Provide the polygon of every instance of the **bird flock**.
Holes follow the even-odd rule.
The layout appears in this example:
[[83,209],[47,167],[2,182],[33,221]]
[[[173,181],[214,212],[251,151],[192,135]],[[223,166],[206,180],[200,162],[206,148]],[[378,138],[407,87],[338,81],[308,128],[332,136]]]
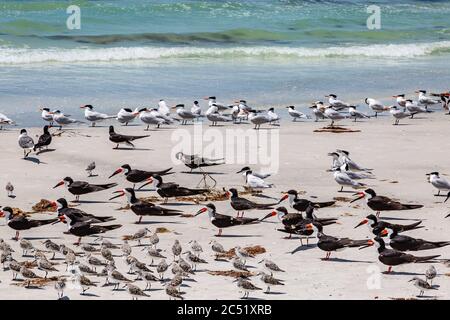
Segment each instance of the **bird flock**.
[[[201,245],[196,239],[184,244],[175,239],[171,248],[160,249],[158,232],[143,228],[114,244],[102,235],[122,227],[113,216],[94,215],[71,205],[64,197],[50,202],[50,210],[57,212],[57,217],[49,219],[33,219],[17,212],[9,205],[0,207],[0,217],[4,217],[7,226],[15,231],[14,240],[18,242],[23,254],[17,253],[7,241],[0,239],[1,262],[4,270],[11,272],[13,282],[22,278],[25,289],[35,285],[37,280],[47,279],[49,275],[58,275],[50,278],[59,299],[65,298],[68,282],[77,285],[83,295],[99,286],[111,286],[114,292],[124,287],[133,299],[150,297],[152,285],[161,285],[170,299],[183,299],[182,284],[195,278],[198,266],[209,264]],[[318,212],[335,205],[335,200],[312,201],[304,198],[294,189],[285,192],[278,201],[255,202],[241,195],[237,188],[223,189],[224,200],[228,201],[236,216],[219,214],[213,201],[201,206],[192,218],[204,213],[218,230],[217,236],[221,236],[224,228],[266,223],[271,217],[277,217],[280,224],[279,232],[299,237],[302,246],[309,246],[311,237],[315,236],[317,248],[325,253],[324,260],[329,260],[331,255],[344,249],[363,249],[375,246],[381,263],[387,266],[389,274],[395,266],[419,262],[436,263],[440,254],[418,255],[409,252],[437,249],[450,245],[450,241],[430,241],[403,235],[408,231],[423,228],[422,221],[406,224],[393,224],[381,219],[382,211],[418,210],[424,205],[405,203],[378,194],[363,181],[376,179],[374,169],[361,166],[351,159],[349,151],[337,149],[327,154],[332,158],[330,169],[341,193],[346,187],[356,191],[351,203],[365,199],[366,205],[375,214],[370,214],[354,228],[367,224],[369,239],[355,239],[327,235],[324,230],[328,226],[339,222],[338,218],[319,217]],[[80,197],[89,193],[110,192],[109,201],[122,197],[126,198],[129,210],[137,217],[136,225],[153,216],[180,218],[188,213],[172,207],[168,200],[209,194],[213,188],[191,188],[165,180],[173,173],[171,168],[155,171],[137,169],[126,163],[120,165],[107,179],[122,177],[130,186],[123,189],[112,191],[118,185],[115,181],[96,184],[64,177],[52,188],[64,187],[76,198],[71,202],[79,204]],[[100,121],[114,119],[124,126],[139,118],[147,127],[169,125],[178,122],[182,125],[205,118],[214,126],[222,122],[240,123],[249,120],[258,130],[262,124],[279,125],[280,118],[272,107],[267,111],[259,111],[248,107],[245,100],[236,101],[234,105],[225,105],[217,102],[215,97],[207,97],[209,107],[204,114],[197,100],[189,111],[182,103],[169,108],[164,100],[159,101],[158,108],[122,108],[116,116],[95,112],[92,105],[83,105],[86,120],[94,126]],[[208,243],[215,260],[231,252],[231,261],[225,260],[239,273],[234,282],[245,298],[264,289],[253,283],[256,276],[266,288],[265,293],[270,293],[271,287],[285,285],[283,280],[275,277],[286,272],[267,256],[258,262],[259,272],[250,272],[247,262],[258,258],[250,250],[239,246],[226,250],[216,239]],[[401,119],[421,113],[433,112],[429,107],[439,105],[448,110],[450,93],[426,95],[426,90],[419,90],[417,101],[406,98],[403,94],[394,96],[397,105],[386,106],[371,97],[364,100],[377,118],[379,113],[390,111],[396,126]],[[61,127],[82,122],[57,110],[42,107],[42,119],[47,122],[37,142],[23,128],[17,141],[25,159],[32,152],[40,153],[48,149],[52,141],[51,127]],[[319,100],[311,106],[316,121],[330,119],[332,124],[343,119],[360,119],[372,117],[360,112],[357,107],[339,100],[336,95],[330,93],[327,107]],[[49,239],[41,242],[21,237],[21,231],[62,223],[68,227],[66,233],[79,239],[72,248]],[[271,173],[257,172],[246,166],[235,173],[243,175],[246,186],[253,191],[262,192],[275,186],[265,181],[271,178]],[[226,165],[224,159],[215,159],[178,152],[175,156],[191,171],[199,169],[205,179],[203,168]],[[419,290],[419,296],[438,287],[431,283],[438,273],[431,264],[424,274],[425,278],[415,277],[410,280]],[[133,141],[149,137],[149,135],[134,136],[119,134],[111,124],[109,128],[109,139],[117,149],[120,144],[135,148]],[[450,196],[450,183],[437,172],[429,172],[427,178],[440,197],[441,191],[447,193],[446,202]],[[137,197],[135,192],[146,187],[156,192],[162,200],[157,204]],[[311,118],[289,105],[288,112],[293,121]],[[270,212],[261,218],[244,217],[245,213],[253,210],[265,210]],[[96,176],[97,165],[92,161],[85,169],[88,177]],[[140,261],[134,256],[137,250],[146,251],[149,261]],[[15,189],[9,181],[5,188],[8,197],[13,201]],[[0,113],[0,124],[15,124],[12,120]],[[119,270],[117,260],[122,258],[129,270]],[[55,259],[64,259],[64,269]],[[82,241],[86,238],[96,237],[94,242]],[[176,110],[176,116],[171,115],[171,110]],[[22,260],[30,256],[33,260]],[[172,276],[166,276],[169,269]],[[288,205],[281,206],[287,200]],[[167,252],[173,252],[169,258]],[[103,285],[98,281],[103,278]]]

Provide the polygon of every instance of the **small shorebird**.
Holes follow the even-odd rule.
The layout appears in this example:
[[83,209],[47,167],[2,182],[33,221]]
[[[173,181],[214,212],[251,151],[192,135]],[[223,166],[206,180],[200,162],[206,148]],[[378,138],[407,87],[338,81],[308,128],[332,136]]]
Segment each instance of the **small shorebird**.
[[[120,247],[118,245],[114,244],[110,241],[105,238],[106,237],[100,236],[93,241],[96,242],[100,242],[100,246],[104,248],[113,249],[119,249]],[[111,221],[109,220],[105,220],[105,222],[107,221]],[[95,217],[94,215],[93,217]]]
[[174,258],[175,261],[177,256],[178,258],[181,255],[182,249],[181,245],[178,239],[176,239],[172,247],[172,251]]
[[14,195],[14,187],[11,182],[8,182],[5,187],[5,189],[7,192],[7,196],[11,198],[12,198],[16,197]]
[[261,281],[267,285],[267,289],[266,289],[265,293],[270,293],[270,287],[273,286],[284,285],[283,280],[277,279],[275,278],[271,275],[269,275],[261,271],[257,274],[261,276]]
[[242,259],[238,258],[240,257],[235,257],[232,261],[233,267],[237,269],[238,270],[244,271],[248,272],[249,271]]
[[237,246],[233,249],[235,249],[235,255],[241,259],[244,263],[245,264],[247,259],[251,259],[256,257],[255,256],[247,251],[245,248],[241,248],[240,246]]
[[248,280],[244,279],[240,277],[233,281],[233,282],[237,282],[237,286],[244,292],[244,294],[241,298],[241,299],[245,299],[249,297],[250,292],[259,291],[257,290],[262,290],[261,288],[257,287],[252,283]]
[[413,282],[414,286],[420,290],[418,296],[421,297],[422,297],[426,289],[427,290],[438,290],[436,289],[438,288],[434,287],[426,281],[416,276],[417,277],[413,277],[409,282]]
[[435,267],[431,265],[426,271],[425,274],[427,281],[429,280],[431,285],[432,285],[433,279],[437,276],[437,272]]
[[96,165],[95,161],[94,161],[89,164],[88,165],[85,170],[86,172],[87,170],[88,176],[88,177],[92,177],[93,175],[93,171],[96,167]]
[[194,254],[190,251],[186,251],[185,254],[186,254],[186,258],[193,266],[194,271],[196,271],[197,265],[198,264],[204,264],[208,263],[206,260],[202,259],[197,255]]
[[81,295],[84,295],[86,291],[90,289],[92,287],[96,287],[97,285],[88,278],[80,273],[77,273],[75,276],[75,282],[82,290]]
[[132,253],[132,249],[127,240],[124,240],[123,245],[122,243],[121,250],[122,252],[125,257],[130,255]]
[[169,266],[166,261],[165,259],[162,259],[158,265],[157,264],[156,270],[159,275],[161,280],[165,279],[164,278],[164,274],[167,270]]
[[279,266],[272,261],[267,259],[263,259],[257,263],[263,263],[264,268],[268,271],[269,271],[272,276],[274,274],[272,273],[285,272],[285,271],[280,268],[279,267]]
[[138,300],[139,297],[151,297],[147,294],[141,289],[135,285],[134,285],[130,283],[126,283],[125,285],[127,289],[127,292],[132,296],[132,300]]
[[221,244],[214,240],[212,240],[208,243],[211,244],[212,251],[215,252],[215,258],[217,261],[219,254],[223,254],[227,252],[225,250],[222,244]]
[[57,281],[55,282],[54,287],[57,292],[58,296],[58,300],[59,299],[63,298],[64,294],[64,290],[66,287],[66,279],[63,277],[59,277]]
[[51,260],[55,259],[55,257],[56,253],[60,253],[61,251],[61,250],[60,246],[52,241],[53,240],[48,239],[44,241],[44,245],[46,249],[51,251],[52,253],[53,251],[53,256],[49,259]]
[[114,264],[113,263],[109,263],[106,268],[107,272],[107,276],[106,281],[107,284],[113,284],[114,286],[113,290],[118,290],[120,285],[120,284],[124,284],[131,283],[132,281],[124,276],[123,274],[116,270],[116,268]]
[[147,248],[147,253],[152,259],[150,265],[153,265],[154,259],[155,258],[159,259],[163,259],[166,258],[165,256],[160,253],[160,250],[150,247]]
[[45,258],[38,257],[36,260],[38,269],[45,272],[45,274],[44,278],[47,278],[48,272],[55,271],[59,271],[53,266],[54,265]]
[[31,251],[35,251],[35,249],[31,241],[25,239],[21,239],[19,244],[21,249],[22,249],[22,257],[27,256],[28,252]]
[[33,271],[29,269],[24,266],[22,266],[19,271],[20,275],[24,278],[26,284],[25,286],[27,289],[30,285],[32,279],[39,279],[40,277],[36,275]]
[[202,247],[201,246],[196,240],[192,240],[188,242],[191,243],[191,248],[194,253],[198,256],[200,256],[200,255],[203,251]]
[[184,299],[181,292],[175,287],[170,285],[167,285],[165,291],[168,296],[170,301],[173,297],[175,300],[178,299],[182,300]]
[[24,129],[22,129],[19,136],[18,141],[19,146],[23,149],[24,157],[24,159],[28,157],[29,153],[30,154],[34,147],[34,140],[29,136],[28,135],[26,130]]
[[144,290],[145,291],[149,290],[151,289],[151,285],[152,283],[160,281],[161,279],[158,278],[150,272],[139,270],[138,272],[137,270],[138,277],[136,280],[140,279],[146,282],[146,286]]

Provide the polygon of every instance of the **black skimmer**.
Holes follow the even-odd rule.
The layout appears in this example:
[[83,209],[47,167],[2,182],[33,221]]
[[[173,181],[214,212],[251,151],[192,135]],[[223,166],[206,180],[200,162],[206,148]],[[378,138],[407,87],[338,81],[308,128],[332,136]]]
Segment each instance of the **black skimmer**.
[[214,166],[224,164],[223,159],[224,161],[224,158],[212,159],[204,157],[202,157],[198,155],[191,155],[185,154],[182,152],[176,152],[175,157],[188,167],[191,171],[195,169],[200,168]]
[[80,245],[82,237],[100,234],[103,233],[120,228],[123,225],[119,224],[98,226],[100,225],[93,225],[87,221],[82,221],[72,220],[68,215],[59,213],[58,217],[60,221],[67,224],[68,228],[68,232],[73,235],[78,237],[78,242],[74,245]]
[[79,209],[75,208],[69,208],[67,202],[64,198],[60,198],[55,202],[52,203],[52,206],[56,206],[59,214],[63,214],[67,216],[72,220],[79,222],[88,222],[93,224],[97,223],[101,223],[115,220],[115,218],[111,216],[96,216],[85,212]]
[[400,251],[413,251],[426,250],[440,248],[445,246],[450,245],[450,241],[428,241],[403,235],[399,235],[397,230],[394,228],[387,227],[380,232],[380,236],[388,236],[390,240],[389,245],[394,249]]
[[183,211],[161,207],[149,202],[145,202],[140,200],[136,198],[135,191],[130,188],[125,188],[125,189],[114,192],[119,194],[109,199],[109,201],[122,196],[126,196],[128,201],[130,205],[130,209],[140,218],[136,223],[140,223],[143,216],[170,216],[181,215]]
[[409,225],[393,224],[385,221],[379,220],[378,220],[376,216],[372,214],[370,214],[356,226],[354,227],[356,228],[362,225],[367,224],[369,228],[374,235],[379,235],[381,231],[385,228],[389,228],[397,230],[399,233],[402,232],[416,229],[423,228],[423,226],[418,226],[423,222],[421,221],[420,221],[413,223]]
[[124,135],[116,133],[115,134],[114,127],[110,125],[109,130],[109,140],[115,144],[117,146],[113,149],[118,149],[120,143],[121,144],[125,144],[132,147],[133,148],[135,148],[135,146],[131,141],[151,136],[149,135],[142,135],[140,136]]
[[182,187],[177,184],[172,182],[168,182],[164,183],[162,177],[159,175],[154,175],[147,179],[147,183],[140,187],[141,188],[149,184],[152,184],[152,187],[156,189],[157,193],[163,198],[164,198],[166,203],[168,198],[173,197],[192,196],[206,193],[210,190],[206,189],[193,189],[185,187]]
[[117,183],[103,184],[91,184],[87,182],[83,181],[73,181],[73,179],[69,177],[65,177],[65,178],[53,187],[54,188],[64,185],[68,190],[72,194],[76,196],[76,200],[74,201],[79,201],[80,194],[82,195],[106,190],[117,186]]
[[161,176],[165,175],[170,174],[169,172],[172,168],[172,167],[165,170],[157,171],[147,171],[135,169],[132,169],[130,165],[128,164],[124,164],[110,175],[108,178],[110,178],[120,173],[124,174],[127,181],[133,183],[133,189],[135,188],[135,184],[143,182],[147,179],[156,174]]
[[289,199],[289,203],[292,208],[300,212],[305,212],[307,208],[311,205],[316,208],[322,208],[331,206],[335,204],[335,201],[321,202],[313,202],[306,199],[302,199],[298,198],[298,192],[294,190],[290,189],[279,201],[279,203],[287,199]]
[[428,176],[429,183],[431,183],[437,190],[438,188],[438,193],[434,196],[439,196],[441,191],[448,192],[450,191],[450,182],[449,182],[444,178],[440,176],[439,172],[432,172],[425,175]]
[[8,226],[16,231],[14,240],[19,240],[19,232],[23,230],[27,230],[33,228],[45,225],[50,224],[59,220],[55,218],[49,219],[38,220],[30,219],[22,215],[14,215],[12,208],[8,207],[4,207],[3,209],[0,209],[0,217],[5,217],[6,222]]
[[391,249],[386,248],[384,240],[380,237],[375,237],[373,241],[368,239],[368,244],[362,248],[371,246],[375,244],[377,248],[379,254],[378,258],[380,262],[388,266],[387,274],[392,271],[392,267],[395,266],[408,263],[412,263],[425,262],[436,258],[440,256],[440,255],[423,256],[419,257],[399,251]]
[[317,222],[306,224],[305,228],[309,230],[313,230],[317,232],[317,236],[318,240],[317,245],[320,249],[326,252],[326,257],[322,260],[328,260],[330,256],[333,251],[340,251],[346,248],[361,247],[368,245],[368,240],[353,240],[349,238],[338,238],[331,236],[323,234],[323,228],[321,224]]
[[85,110],[85,114],[84,115],[86,120],[90,122],[91,122],[93,128],[96,124],[96,122],[99,122],[108,119],[112,119],[117,117],[114,115],[109,115],[92,110],[95,108],[93,106],[88,104],[88,105],[81,106],[80,108]]
[[222,236],[222,229],[225,228],[240,225],[255,223],[259,220],[255,218],[234,217],[217,213],[215,205],[210,203],[203,208],[198,211],[195,215],[196,216],[202,213],[207,212],[211,222],[215,227],[219,228],[219,233],[215,236]]
[[48,127],[47,125],[43,127],[43,134],[39,137],[38,142],[34,145],[33,149],[35,152],[38,148],[40,152],[44,146],[46,149],[50,145],[52,141],[52,137],[50,133],[49,132],[49,125]]
[[25,129],[21,129],[18,141],[19,146],[23,149],[24,154],[24,158],[27,158],[29,154],[30,154],[34,147],[34,140],[29,136],[28,135],[26,130]]
[[240,217],[243,217],[244,212],[250,210],[257,209],[261,210],[268,209],[272,209],[272,205],[273,206],[279,203],[271,203],[265,204],[257,203],[247,199],[240,197],[239,197],[237,189],[231,187],[227,193],[227,195],[230,195],[230,203],[232,208],[237,211],[237,215],[239,218],[239,212],[242,212]]
[[[313,213],[314,207],[310,205],[306,211],[306,217],[305,219],[301,213],[289,213],[285,207],[279,207],[260,220],[262,221],[270,217],[277,216],[284,226],[284,229],[278,229],[276,230],[290,234],[288,238],[291,238],[292,234],[302,235],[307,237],[307,241],[309,241],[309,236],[314,232],[311,230],[305,229],[306,225],[315,221],[319,223],[323,226],[332,224],[337,223],[337,218],[317,218]],[[304,241],[300,237],[301,242]]]
[[359,195],[359,197],[354,199],[349,203],[351,203],[364,198],[367,197],[367,206],[376,212],[376,216],[379,217],[381,211],[390,211],[409,210],[418,209],[423,207],[423,205],[411,204],[403,204],[397,201],[395,201],[387,197],[383,196],[378,196],[373,189],[369,188],[362,192],[358,192],[353,195]]

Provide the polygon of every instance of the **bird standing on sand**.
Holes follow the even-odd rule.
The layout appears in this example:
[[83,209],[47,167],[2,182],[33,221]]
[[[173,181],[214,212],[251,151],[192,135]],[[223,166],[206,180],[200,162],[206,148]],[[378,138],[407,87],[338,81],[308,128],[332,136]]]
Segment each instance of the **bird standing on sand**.
[[394,229],[399,233],[410,230],[418,229],[424,226],[419,226],[423,221],[419,221],[409,225],[393,224],[382,220],[378,220],[376,216],[372,214],[370,214],[357,225],[354,227],[356,228],[362,225],[366,224],[371,232],[375,235],[379,235],[381,231],[385,228],[389,228]]
[[132,297],[132,300],[138,300],[139,297],[149,297],[151,296],[147,294],[141,289],[135,285],[128,283],[125,284],[127,291]]
[[412,114],[408,112],[400,110],[397,106],[391,106],[390,108],[390,112],[393,117],[394,117],[395,121],[394,121],[393,125],[398,125],[400,120],[412,116]]
[[439,197],[441,190],[448,193],[450,190],[450,182],[448,182],[445,178],[440,176],[438,172],[432,172],[425,175],[429,176],[428,177],[428,181],[437,189],[438,189],[438,193],[434,195]]
[[259,263],[263,263],[264,268],[268,271],[269,271],[272,276],[274,274],[272,273],[286,272],[283,270],[276,264],[272,261],[267,259],[264,259],[258,262]]
[[287,107],[288,111],[288,114],[294,119],[291,121],[296,122],[297,120],[298,119],[308,119],[308,116],[300,111],[295,109],[295,106],[291,106],[293,105]]
[[117,183],[103,184],[91,184],[87,182],[83,181],[74,181],[71,177],[66,177],[55,185],[53,189],[63,185],[67,188],[70,193],[76,196],[75,201],[79,201],[80,194],[82,195],[106,190],[117,186]]
[[363,198],[367,197],[367,206],[376,212],[376,216],[379,217],[381,211],[390,211],[405,210],[409,210],[418,209],[423,207],[423,205],[409,204],[403,204],[397,201],[395,201],[387,197],[377,195],[374,190],[369,188],[362,192],[358,192],[354,194],[360,196],[349,202],[352,203]]
[[49,128],[47,125],[43,127],[43,134],[39,137],[38,142],[34,145],[33,149],[35,152],[38,148],[39,149],[39,153],[44,147],[47,149],[49,148],[47,147],[51,144],[52,140],[52,136],[49,132]]
[[112,149],[118,149],[119,145],[119,144],[123,144],[133,147],[131,148],[135,148],[135,146],[131,141],[151,136],[149,135],[143,135],[139,136],[125,135],[119,134],[114,131],[114,127],[110,125],[109,130],[109,140],[115,144],[116,144],[116,147]]
[[85,170],[86,172],[87,170],[88,176],[88,177],[92,177],[93,175],[93,171],[96,167],[96,165],[95,161],[94,161],[90,163]]
[[437,272],[435,267],[431,265],[426,271],[425,274],[427,281],[429,280],[431,285],[432,285],[433,279],[437,276]]
[[159,263],[156,268],[156,270],[159,275],[161,280],[165,279],[164,278],[164,274],[167,270],[169,266],[164,258]]
[[64,294],[64,290],[66,287],[66,279],[63,277],[59,277],[57,281],[55,282],[54,287],[57,292],[58,296],[58,300],[59,299],[63,298]]
[[24,159],[28,157],[29,153],[30,154],[34,147],[34,140],[29,136],[28,135],[26,129],[21,129],[18,141],[19,146],[23,149],[24,155]]
[[232,282],[237,282],[237,286],[244,292],[244,294],[241,298],[241,299],[245,299],[249,297],[250,292],[259,291],[257,290],[262,290],[261,288],[257,287],[252,283],[248,280],[245,279],[241,277],[240,277],[235,280]]
[[50,110],[50,109],[46,107],[38,109],[41,111],[41,117],[44,121],[48,122],[51,127],[53,124],[53,114]]
[[91,105],[85,105],[80,107],[80,108],[85,110],[84,115],[86,120],[90,122],[93,128],[96,124],[96,122],[99,122],[108,119],[116,118],[116,116],[114,115],[109,115],[92,110],[95,108]]
[[409,282],[413,282],[414,286],[419,289],[419,297],[422,297],[426,289],[427,290],[438,290],[436,289],[438,288],[434,287],[426,281],[416,276],[412,278]]
[[59,126],[59,130],[63,130],[62,129],[63,126],[77,123],[85,123],[81,121],[75,119],[69,118],[71,116],[67,115],[66,115],[59,110],[55,110],[53,113],[53,121],[57,123]]
[[261,276],[261,278],[260,278],[263,283],[267,285],[267,289],[266,289],[265,293],[270,293],[270,287],[273,286],[284,285],[283,280],[277,279],[275,278],[271,275],[269,275],[261,271],[257,274]]
[[450,241],[427,241],[419,238],[415,238],[404,235],[399,235],[397,230],[393,227],[388,227],[380,232],[380,236],[388,236],[390,240],[389,244],[393,249],[401,251],[412,251],[427,250],[439,248],[450,245]]
[[356,120],[359,119],[365,119],[363,118],[369,119],[370,117],[362,112],[358,110],[356,106],[350,106],[349,109],[349,113],[351,118],[354,118],[354,122],[358,121]]
[[214,240],[212,240],[208,243],[211,244],[211,248],[212,250],[215,254],[215,259],[217,260],[219,255],[222,254],[226,253],[225,249],[224,248],[221,244]]
[[374,117],[377,118],[378,113],[381,113],[385,111],[389,110],[389,107],[385,106],[383,103],[378,100],[371,98],[366,98],[365,101],[369,108],[371,108],[375,113]]
[[338,99],[336,94],[330,94],[324,97],[330,98],[328,100],[330,107],[331,107],[338,111],[342,110],[346,108],[350,107],[350,105]]
[[14,198],[14,186],[10,183],[12,182],[8,182],[5,187],[5,189],[7,192],[7,196],[11,198]]
[[126,127],[130,122],[134,121],[134,120],[139,113],[137,107],[134,111],[128,108],[121,108],[117,114],[116,118],[120,124],[125,124]]
[[177,256],[178,258],[181,255],[182,249],[181,245],[178,239],[176,239],[172,247],[172,251],[174,258],[174,262]]
[[3,128],[4,123],[5,124],[11,125],[15,124],[13,123],[15,122],[10,119],[5,115],[1,113],[0,114],[0,130],[4,129]]
[[38,279],[41,278],[34,273],[34,272],[23,265],[20,270],[20,274],[24,279],[26,284],[25,286],[27,289],[30,285],[32,280],[34,279]]
[[354,189],[356,189],[364,187],[365,185],[364,183],[358,182],[354,180],[344,171],[342,171],[340,167],[336,167],[338,168],[334,168],[334,179],[341,187],[341,189],[337,192],[343,192],[343,190],[344,186],[348,186]]
[[253,210],[256,209],[260,210],[267,209],[271,209],[273,205],[275,205],[278,203],[271,203],[265,204],[257,203],[247,199],[240,197],[239,198],[238,192],[236,188],[230,188],[227,194],[230,198],[230,204],[233,209],[237,211],[237,217],[239,217],[239,212],[241,212],[241,219],[243,216],[245,211]]

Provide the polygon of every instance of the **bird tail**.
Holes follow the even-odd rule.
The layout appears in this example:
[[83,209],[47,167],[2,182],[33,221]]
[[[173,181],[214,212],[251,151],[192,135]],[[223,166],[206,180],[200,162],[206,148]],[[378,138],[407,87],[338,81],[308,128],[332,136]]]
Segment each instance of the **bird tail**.
[[119,184],[115,183],[109,183],[111,184],[106,184],[96,185],[94,186],[104,189],[109,189],[117,186]]
[[366,246],[368,242],[368,240],[351,240],[347,246],[348,247],[357,247]]
[[439,248],[442,247],[449,245],[450,245],[450,241],[440,241],[436,242],[432,242],[432,244]]
[[184,212],[183,211],[174,209],[166,209],[168,208],[164,209],[164,215],[180,215]]
[[240,220],[242,224],[248,224],[255,223],[260,219],[256,218],[245,218],[243,217],[238,220]]
[[423,207],[423,205],[406,204],[405,204],[402,204],[402,210],[407,210],[418,209]]
[[121,224],[118,224],[114,225],[109,225],[103,226],[101,227],[107,230],[112,230],[117,229],[123,226]]
[[34,220],[36,221],[38,226],[46,225],[57,221],[59,220],[58,218],[54,218],[52,219],[38,220]]
[[403,228],[405,231],[410,230],[416,229],[423,228],[423,226],[420,226],[418,225],[422,223],[422,221],[417,221],[419,222],[416,222],[412,224],[403,226]]
[[135,140],[147,137],[150,137],[150,135],[144,135],[140,136],[134,136],[130,137],[130,140],[133,140],[131,141]]
[[431,255],[433,256],[428,256],[418,257],[414,256],[414,258],[413,262],[423,262],[431,260],[436,258],[440,256],[441,255]]
[[155,173],[161,176],[169,174],[169,171],[173,168],[171,167],[169,168],[168,169],[157,172]]
[[100,220],[102,222],[107,222],[111,221],[116,220],[114,217],[110,216],[105,216],[107,217],[96,217],[96,219]]

